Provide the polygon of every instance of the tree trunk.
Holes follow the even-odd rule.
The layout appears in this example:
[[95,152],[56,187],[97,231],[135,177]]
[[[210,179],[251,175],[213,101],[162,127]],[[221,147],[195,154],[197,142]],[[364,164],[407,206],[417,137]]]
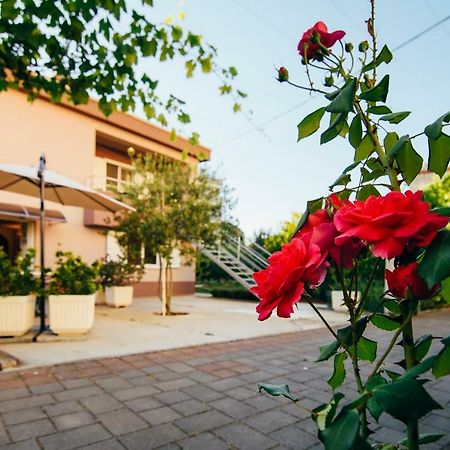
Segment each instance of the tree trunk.
[[161,263],[161,285],[160,283],[161,289],[162,311],[162,315],[165,316],[167,315],[167,281],[166,260],[163,258],[160,259]]

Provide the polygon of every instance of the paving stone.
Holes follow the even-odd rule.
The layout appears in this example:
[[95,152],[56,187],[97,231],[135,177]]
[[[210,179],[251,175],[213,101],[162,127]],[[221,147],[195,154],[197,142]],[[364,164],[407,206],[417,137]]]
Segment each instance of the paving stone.
[[264,412],[245,419],[245,423],[258,430],[267,433],[286,426],[298,421],[298,419],[280,410],[274,410],[270,411]]
[[0,420],[0,445],[6,444],[10,442],[9,436],[8,436],[6,431],[4,427],[2,422]]
[[106,377],[98,378],[94,380],[96,384],[102,387],[105,391],[111,392],[121,390],[132,387],[133,385],[127,381],[117,376],[112,377]]
[[133,399],[124,402],[126,406],[130,409],[135,412],[141,412],[149,410],[163,406],[163,403],[153,397],[149,396],[150,397],[145,397]]
[[32,422],[28,422],[17,425],[12,426],[8,428],[9,433],[13,441],[15,442],[49,434],[55,431],[55,429],[51,422],[47,419],[40,419]]
[[85,387],[76,388],[61,392],[59,392],[54,394],[55,398],[59,401],[71,400],[75,399],[88,398],[104,393],[98,386],[87,386]]
[[171,405],[175,404],[175,403],[191,399],[191,397],[185,393],[181,391],[171,391],[167,392],[154,395],[154,397],[164,403]]
[[219,427],[229,423],[233,420],[232,419],[218,411],[210,411],[202,413],[196,415],[187,417],[174,422],[176,426],[187,433],[198,433],[211,430]]
[[152,425],[159,425],[164,423],[171,422],[182,417],[181,415],[168,406],[163,406],[165,407],[158,408],[148,411],[144,412],[139,415]]
[[87,378],[74,378],[76,379],[61,380],[61,384],[67,389],[72,389],[90,386],[91,386],[95,385]]
[[147,428],[148,424],[137,415],[127,409],[122,409],[110,412],[98,416],[98,418],[105,428],[114,435],[121,435],[126,433],[130,433],[142,429]]
[[89,410],[93,413],[96,414],[115,410],[123,407],[123,405],[116,399],[112,396],[108,394],[100,394],[102,395],[97,395],[87,398],[81,399],[81,403]]
[[263,450],[271,448],[277,443],[263,434],[253,430],[247,426],[240,424],[232,424],[227,426],[214,430],[214,434],[220,437],[228,443],[231,448],[236,448],[244,450]]
[[47,414],[47,415],[52,416],[57,416],[75,412],[83,410],[83,408],[77,401],[73,400],[67,400],[69,401],[59,402],[55,404],[43,406],[43,408]]
[[187,378],[181,378],[179,379],[167,381],[163,381],[155,383],[154,386],[162,391],[168,391],[180,389],[190,386],[192,386],[196,384],[194,381]]
[[155,382],[155,380],[153,376],[151,376],[145,375],[147,376],[142,376],[130,379],[129,378],[130,383],[136,386],[153,385]]
[[125,447],[115,439],[112,439],[108,440],[93,444],[89,445],[83,447],[83,450],[121,450],[125,449]]
[[75,448],[83,448],[89,444],[100,442],[108,439],[112,436],[99,424],[95,424],[60,432],[45,437],[37,438],[45,450],[69,450]]
[[137,398],[144,397],[157,393],[159,393],[159,391],[151,386],[144,385],[144,386],[133,387],[121,390],[116,391],[111,394],[118,399],[122,401],[129,400]]
[[256,386],[252,386],[251,388],[242,386],[234,388],[233,388],[226,391],[226,395],[234,398],[238,400],[243,400],[251,398],[255,396],[255,395],[258,391]]
[[3,421],[8,426],[45,418],[47,417],[43,410],[39,407],[34,407],[32,408],[17,410],[13,411],[2,414]]
[[210,408],[209,406],[195,399],[191,399],[193,400],[188,400],[170,405],[173,409],[185,416],[192,415],[209,410]]
[[227,397],[214,401],[209,404],[216,409],[232,417],[237,419],[241,419],[249,416],[258,412],[256,409],[232,398]]
[[28,397],[30,396],[30,392],[27,388],[23,387],[24,388],[7,389],[0,391],[0,402],[6,400],[13,399],[17,399],[23,397]]
[[65,389],[64,388],[60,383],[54,382],[53,383],[49,383],[30,386],[29,387],[30,391],[34,394],[42,394],[58,392],[59,392]]
[[53,418],[53,422],[56,426],[58,430],[63,431],[69,429],[76,428],[94,423],[96,420],[89,412],[85,411],[80,411],[58,416]]
[[208,382],[208,386],[218,391],[223,391],[240,386],[244,385],[242,384],[248,384],[244,381],[238,378],[230,378],[228,379],[227,379],[216,381],[209,383]]
[[298,424],[297,424],[285,427],[273,432],[270,434],[271,438],[275,440],[287,448],[292,449],[306,449],[313,445],[317,445],[318,443],[323,446],[319,441],[317,437],[312,434],[301,429]]
[[48,393],[43,395],[34,395],[34,396],[17,399],[12,399],[0,402],[0,411],[3,413],[11,411],[29,408],[36,406],[41,406],[49,404],[54,403],[54,399]]
[[2,450],[40,450],[40,447],[34,438],[29,440],[23,441],[2,447]]
[[186,373],[185,376],[197,382],[198,383],[208,383],[219,379],[215,376],[204,372],[194,370],[194,371]]
[[206,402],[212,401],[224,397],[224,394],[212,389],[207,386],[200,385],[196,385],[182,390],[189,395],[189,396],[201,401]]
[[178,443],[183,450],[198,450],[202,449],[217,450],[231,450],[228,444],[222,440],[210,433],[204,433],[204,434],[186,439],[179,442]]
[[171,424],[164,424],[145,430],[133,433],[120,437],[120,440],[128,450],[149,450],[161,447],[172,443],[181,439],[187,435]]

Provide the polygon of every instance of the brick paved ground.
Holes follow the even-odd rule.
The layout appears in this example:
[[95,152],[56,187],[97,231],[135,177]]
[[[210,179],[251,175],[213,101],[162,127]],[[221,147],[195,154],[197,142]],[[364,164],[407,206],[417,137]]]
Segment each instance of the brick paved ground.
[[[38,449],[61,450],[77,448],[90,449],[197,449],[201,450],[242,449],[321,449],[314,427],[307,413],[283,399],[273,398],[256,393],[257,382],[288,382],[308,408],[329,400],[330,393],[325,381],[330,372],[328,366],[313,364],[318,346],[331,341],[329,336],[323,329],[227,343],[68,364],[25,371],[0,373],[0,449]],[[450,378],[429,383],[432,395],[448,409],[434,412],[424,422],[421,432],[450,432]],[[418,321],[419,331],[442,335],[449,335],[450,312],[423,316]],[[374,426],[375,437],[394,442],[403,437],[401,422],[383,419],[382,425]],[[450,448],[450,438],[437,445],[425,447],[432,449]],[[351,393],[349,382],[342,387],[343,393]],[[383,341],[388,334],[375,333]]]

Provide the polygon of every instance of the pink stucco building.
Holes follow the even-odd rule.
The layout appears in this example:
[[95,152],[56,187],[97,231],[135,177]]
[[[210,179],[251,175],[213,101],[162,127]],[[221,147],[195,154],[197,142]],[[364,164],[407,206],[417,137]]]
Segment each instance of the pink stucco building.
[[[27,165],[37,165],[41,153],[45,152],[48,169],[54,171],[99,190],[107,192],[109,186],[117,186],[130,180],[131,168],[127,150],[130,146],[140,152],[156,152],[181,160],[184,149],[188,152],[187,162],[194,167],[198,166],[200,157],[209,158],[210,150],[200,146],[193,148],[185,139],[178,137],[174,142],[170,140],[168,132],[128,114],[115,113],[106,119],[99,110],[95,101],[90,101],[87,105],[77,106],[66,104],[56,105],[45,99],[39,99],[31,103],[27,102],[25,93],[12,91],[0,94],[0,123],[2,139],[0,146],[0,163]],[[46,265],[52,266],[55,253],[59,246],[66,251],[72,251],[90,263],[96,259],[107,255],[114,256],[119,250],[107,213],[60,205],[55,203],[47,202],[46,241]],[[37,222],[38,199],[0,190],[0,245],[6,248],[11,258],[30,247],[39,249],[39,236]],[[193,265],[186,265],[174,255],[174,295],[194,292],[195,272]],[[158,266],[147,254],[145,275],[140,283],[135,286],[135,297],[156,295],[158,291]]]

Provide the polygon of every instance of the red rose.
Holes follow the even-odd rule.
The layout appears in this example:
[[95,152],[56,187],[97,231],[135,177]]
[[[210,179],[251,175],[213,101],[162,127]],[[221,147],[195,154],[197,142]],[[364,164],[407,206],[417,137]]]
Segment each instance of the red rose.
[[340,30],[329,33],[327,27],[323,22],[319,21],[311,28],[304,33],[298,45],[298,51],[301,56],[311,60],[316,59],[320,50],[321,50],[322,46],[328,49],[332,47],[337,41],[342,39],[346,34],[344,31]]
[[[339,234],[327,210],[321,209],[309,215],[307,222],[296,236],[303,236],[310,235],[311,242],[318,245],[323,253],[328,253],[337,265],[346,268],[351,268],[353,264],[353,260],[360,252],[364,246],[360,240],[355,238],[350,238],[338,245],[336,243],[335,239]],[[343,205],[344,203],[337,204],[337,197],[329,198],[329,203],[333,205],[337,208]]]
[[334,216],[334,223],[337,229],[341,233],[336,239],[337,245],[344,244],[350,238],[355,237],[373,245],[373,254],[378,257],[391,258],[398,256],[407,248],[427,246],[434,238],[438,230],[446,226],[448,222],[448,218],[429,211],[429,203],[422,201],[422,193],[408,191],[404,194],[399,192],[391,192],[381,197],[370,196],[366,201],[357,201],[349,204],[339,209]]
[[257,285],[250,290],[261,299],[256,309],[259,314],[258,320],[264,320],[271,316],[272,310],[277,309],[277,316],[287,318],[293,313],[293,305],[299,301],[304,291],[305,284],[316,286],[324,280],[326,273],[326,255],[322,254],[318,245],[312,243],[309,237],[303,238],[295,238],[288,244],[283,245],[282,250],[273,254],[269,259],[269,266],[253,275]]
[[385,275],[389,290],[394,296],[403,299],[407,297],[408,288],[415,299],[426,299],[432,296],[436,293],[437,285],[431,289],[429,289],[424,280],[420,277],[416,271],[417,266],[417,262],[413,262],[403,266],[399,266],[392,271],[386,270]]

